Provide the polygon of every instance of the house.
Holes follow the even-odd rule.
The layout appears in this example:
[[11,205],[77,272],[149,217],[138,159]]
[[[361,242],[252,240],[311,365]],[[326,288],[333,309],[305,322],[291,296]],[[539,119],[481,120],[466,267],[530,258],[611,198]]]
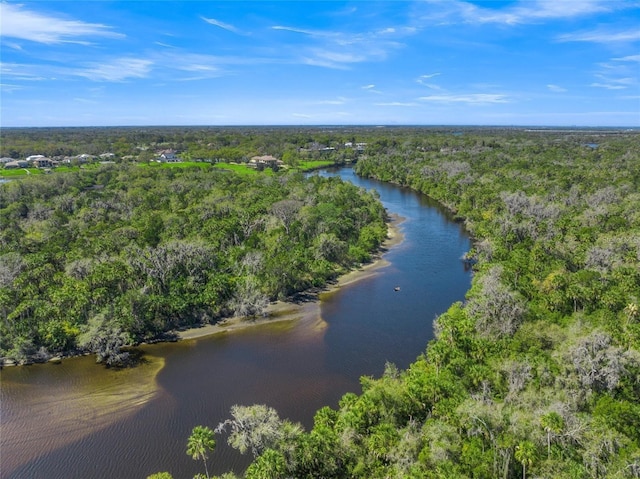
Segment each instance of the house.
[[355,146],[353,142],[347,142],[343,145],[347,148],[351,148],[356,150],[360,152],[365,150],[367,143],[361,142],[355,143]]
[[168,150],[163,150],[159,152],[158,151],[159,161],[162,162],[179,162],[180,160],[176,155],[176,154],[175,150],[171,149],[166,149]]
[[15,161],[15,159],[8,157],[3,157],[1,158],[0,159],[0,164],[4,164]]
[[35,159],[32,163],[35,168],[51,168],[58,165],[58,162],[54,161],[49,158],[43,157]]
[[5,163],[5,169],[9,169],[26,168],[28,167],[28,164],[26,160],[17,160]]
[[31,155],[26,158],[26,161],[30,163],[36,160],[43,158],[45,158],[45,156],[43,155],[37,154],[39,155]]
[[272,168],[277,168],[284,165],[283,161],[274,157],[271,155],[265,155],[261,156],[255,156],[250,159],[247,166],[261,170],[267,167]]

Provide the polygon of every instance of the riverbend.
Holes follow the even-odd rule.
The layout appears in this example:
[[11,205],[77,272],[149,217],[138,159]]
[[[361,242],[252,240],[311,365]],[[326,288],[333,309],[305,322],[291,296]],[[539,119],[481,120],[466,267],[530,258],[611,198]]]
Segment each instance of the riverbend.
[[[404,241],[388,249],[379,263],[351,276],[360,278],[355,282],[343,277],[342,286],[320,294],[320,301],[306,303],[286,321],[267,321],[248,328],[229,325],[225,332],[187,339],[174,343],[142,345],[146,360],[139,368],[117,371],[96,366],[90,356],[40,366],[4,369],[1,374],[2,478],[42,478],[97,477],[141,478],[158,471],[170,471],[174,477],[193,477],[202,466],[185,454],[186,441],[194,425],[214,426],[228,417],[231,405],[261,403],[276,408],[281,416],[310,427],[314,412],[325,404],[333,408],[347,391],[358,392],[361,375],[380,376],[387,361],[403,369],[419,355],[433,336],[433,320],[454,302],[463,299],[470,284],[470,273],[460,258],[470,249],[470,240],[463,227],[429,199],[414,192],[396,186],[358,178],[347,168],[333,173],[364,188],[377,190],[387,210],[405,219],[397,228]],[[226,446],[226,438],[217,437],[218,445],[210,460],[213,475],[230,470],[242,471],[250,460]]]

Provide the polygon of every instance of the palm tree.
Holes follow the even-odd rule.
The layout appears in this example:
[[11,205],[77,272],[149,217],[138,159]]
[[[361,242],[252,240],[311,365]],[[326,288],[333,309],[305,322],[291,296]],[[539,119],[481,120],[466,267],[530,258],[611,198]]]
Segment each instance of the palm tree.
[[564,421],[562,417],[558,413],[554,412],[550,412],[541,417],[540,422],[541,425],[547,434],[547,439],[548,459],[550,456],[550,450],[551,434],[556,435],[560,433],[564,427]]
[[526,466],[532,466],[535,455],[535,446],[532,442],[528,441],[522,441],[517,447],[516,445],[515,458],[523,465],[523,479],[526,479]]
[[207,466],[207,451],[214,451],[216,443],[214,437],[214,432],[209,427],[203,426],[195,426],[187,442],[187,454],[195,460],[199,459],[203,459],[207,479],[210,479]]

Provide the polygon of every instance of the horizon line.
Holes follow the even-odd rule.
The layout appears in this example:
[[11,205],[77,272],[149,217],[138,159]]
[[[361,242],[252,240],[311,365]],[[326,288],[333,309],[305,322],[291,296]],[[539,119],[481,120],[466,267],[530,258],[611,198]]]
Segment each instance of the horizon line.
[[554,129],[617,129],[640,130],[640,125],[565,125],[543,124],[457,124],[453,123],[447,124],[381,124],[377,123],[367,124],[333,124],[329,123],[323,124],[281,124],[276,123],[272,124],[149,124],[75,125],[46,125],[32,126],[22,125],[6,126],[0,125],[0,131],[4,129],[38,129],[91,128],[324,128],[328,127],[337,128],[435,128],[491,128],[514,129],[541,129],[545,130]]

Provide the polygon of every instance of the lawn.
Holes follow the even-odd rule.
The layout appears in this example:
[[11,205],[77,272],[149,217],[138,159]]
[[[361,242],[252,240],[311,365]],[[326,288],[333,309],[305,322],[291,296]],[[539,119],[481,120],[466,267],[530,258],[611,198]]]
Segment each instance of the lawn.
[[[244,164],[228,163],[220,163],[213,164],[215,168],[231,171],[240,174],[249,175],[253,175],[258,174],[258,170],[248,167]],[[274,173],[272,169],[264,169],[261,173],[269,175]]]
[[[159,163],[155,162],[143,163],[139,163],[140,167],[159,168],[179,168],[198,167],[204,169],[212,167],[235,172],[239,174],[248,175],[254,175],[259,173],[267,175],[271,175],[275,172],[270,168],[266,168],[261,171],[249,167],[243,164],[221,162],[213,164],[205,162],[184,161],[177,163]],[[0,178],[6,178],[17,177],[32,174],[43,174],[45,170],[34,168],[26,169],[0,169]],[[335,165],[334,161],[328,160],[318,160],[316,161],[300,161],[295,169],[301,171],[307,171],[315,169]],[[61,166],[50,171],[63,172],[78,171],[79,166]],[[95,165],[86,165],[83,167],[90,167]]]
[[4,169],[0,170],[0,177],[8,178],[21,176],[33,174],[42,174],[44,170],[40,170],[36,168],[30,168],[24,169],[20,168],[18,169]]

